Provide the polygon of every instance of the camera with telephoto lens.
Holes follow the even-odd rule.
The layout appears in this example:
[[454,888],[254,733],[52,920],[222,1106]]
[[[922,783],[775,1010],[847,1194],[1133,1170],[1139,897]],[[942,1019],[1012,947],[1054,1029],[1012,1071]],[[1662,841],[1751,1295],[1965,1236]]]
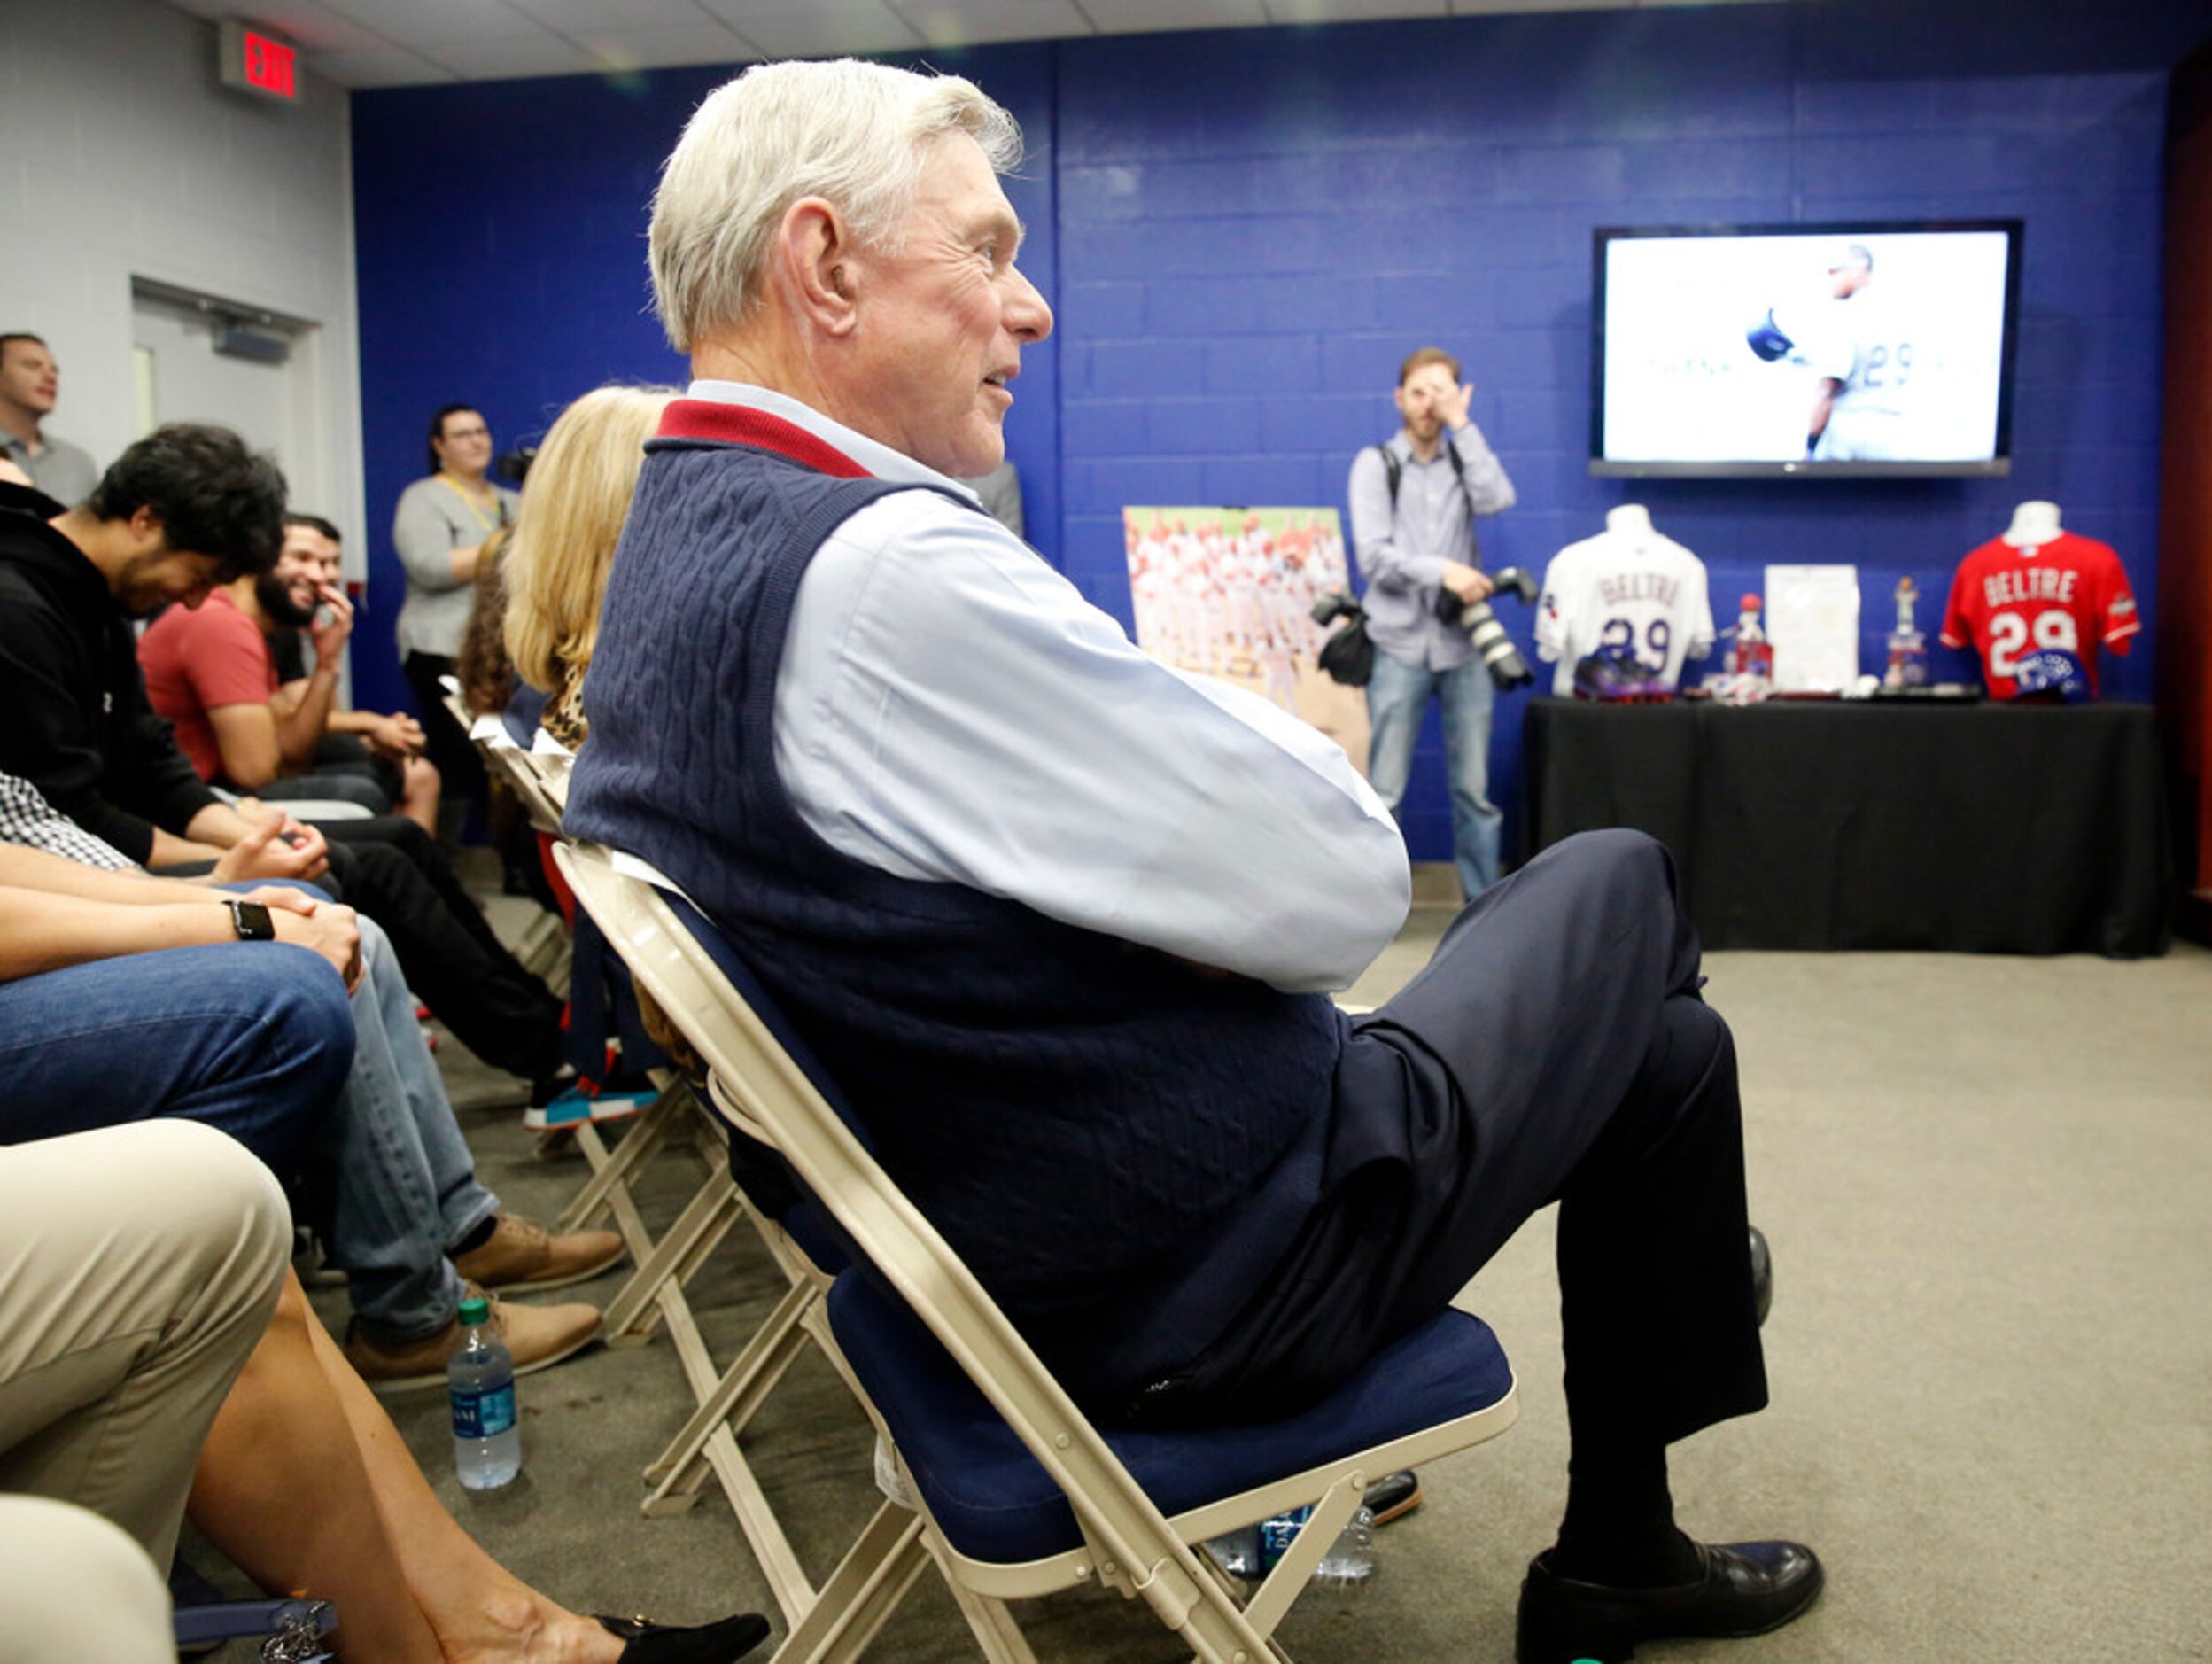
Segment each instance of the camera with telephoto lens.
[[[1498,688],[1507,691],[1532,683],[1535,678],[1486,600],[1465,604],[1447,588],[1439,592],[1436,613],[1446,624],[1467,630],[1475,649]],[[1538,595],[1538,583],[1527,572],[1516,567],[1501,570],[1493,579],[1494,595],[1514,594],[1525,603],[1534,603]]]
[[525,483],[530,470],[537,456],[539,447],[534,444],[524,444],[498,457],[494,465],[494,471],[500,478],[517,486]]

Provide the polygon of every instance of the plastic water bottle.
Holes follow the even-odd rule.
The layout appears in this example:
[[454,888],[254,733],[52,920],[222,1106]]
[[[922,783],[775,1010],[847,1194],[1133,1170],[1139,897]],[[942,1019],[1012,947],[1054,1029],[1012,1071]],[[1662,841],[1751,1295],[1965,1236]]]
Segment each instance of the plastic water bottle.
[[[1270,1574],[1310,1518],[1312,1509],[1306,1505],[1207,1542],[1207,1551],[1224,1571],[1246,1582],[1258,1582]],[[1312,1580],[1316,1584],[1347,1589],[1366,1583],[1375,1570],[1370,1511],[1362,1506],[1356,1508],[1316,1568]]]
[[1362,1585],[1373,1576],[1376,1566],[1370,1511],[1364,1505],[1354,1509],[1334,1542],[1317,1565],[1313,1580],[1316,1584],[1347,1589]]
[[1254,1523],[1207,1541],[1205,1547],[1211,1557],[1224,1572],[1236,1578],[1253,1582],[1260,1582],[1264,1575],[1261,1567],[1260,1526]]
[[1761,618],[1762,601],[1758,594],[1743,595],[1738,627],[1738,649],[1742,672],[1754,680],[1754,686],[1761,696],[1772,688],[1773,670],[1773,649],[1764,631]]
[[457,1316],[465,1334],[448,1363],[447,1372],[458,1478],[465,1489],[487,1491],[508,1484],[519,1473],[522,1454],[511,1357],[490,1324],[489,1302],[479,1295],[462,1300]]
[[1312,1513],[1310,1505],[1283,1512],[1261,1521],[1258,1528],[1260,1567],[1262,1576],[1271,1573],[1300,1534]]
[[1762,598],[1756,593],[1743,595],[1737,625],[1729,633],[1723,664],[1723,673],[1714,695],[1727,703],[1740,704],[1764,701],[1772,691],[1774,653],[1761,624]]

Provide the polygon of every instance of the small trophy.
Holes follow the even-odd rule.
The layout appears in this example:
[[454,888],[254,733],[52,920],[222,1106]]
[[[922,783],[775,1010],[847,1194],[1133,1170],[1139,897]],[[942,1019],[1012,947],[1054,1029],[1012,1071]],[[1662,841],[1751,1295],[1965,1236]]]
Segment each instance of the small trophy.
[[1890,690],[1919,688],[1928,685],[1928,653],[1925,635],[1914,626],[1913,610],[1916,590],[1910,575],[1899,578],[1894,591],[1897,606],[1897,626],[1889,636],[1887,662],[1882,686]]

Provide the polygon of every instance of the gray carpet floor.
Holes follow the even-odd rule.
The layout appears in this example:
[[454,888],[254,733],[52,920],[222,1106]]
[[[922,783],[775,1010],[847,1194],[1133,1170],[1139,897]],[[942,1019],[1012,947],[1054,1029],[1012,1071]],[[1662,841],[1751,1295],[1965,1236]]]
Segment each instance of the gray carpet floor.
[[[1773,1407],[1676,1447],[1672,1468],[1679,1517],[1696,1534],[1719,1538],[1786,1534],[1816,1544],[1830,1569],[1822,1605],[1786,1631],[1751,1641],[1650,1645],[1651,1660],[2058,1660],[2212,1659],[2212,953],[2184,945],[2158,961],[1738,953],[1711,956],[1709,997],[1733,1023],[1742,1057],[1754,1213],[1775,1247],[1778,1296],[1766,1333]],[[458,1489],[439,1396],[389,1401],[401,1430],[454,1511],[499,1558],[570,1606],[691,1620],[772,1603],[718,1495],[679,1519],[642,1519],[639,1473],[692,1405],[667,1345],[593,1353],[523,1383],[525,1474],[513,1488],[482,1497]],[[1379,1575],[1356,1594],[1309,1594],[1278,1632],[1292,1654],[1307,1660],[1507,1660],[1520,1571],[1555,1528],[1566,1463],[1549,1213],[1534,1217],[1462,1297],[1494,1326],[1519,1372],[1523,1419],[1506,1436],[1426,1470],[1426,1505],[1378,1536]],[[757,1422],[747,1449],[818,1579],[873,1510],[867,1424],[825,1366],[803,1362]],[[515,1209],[549,1219],[585,1176],[580,1160],[539,1160],[512,1108],[513,1084],[480,1068],[448,1038],[439,1054],[484,1177]],[[1093,1594],[1018,1609],[1041,1659],[1138,1661],[1183,1657],[1140,1609]],[[691,1300],[720,1357],[764,1313],[777,1287],[757,1246],[733,1237],[693,1283]],[[926,1576],[879,1642],[875,1657],[915,1661],[976,1656],[950,1598]],[[1449,914],[1423,909],[1351,997],[1382,999],[1421,965]],[[684,1200],[696,1170],[666,1161],[642,1196],[656,1229]],[[575,1292],[603,1303],[620,1286],[613,1274]],[[318,1300],[341,1323],[342,1292]]]

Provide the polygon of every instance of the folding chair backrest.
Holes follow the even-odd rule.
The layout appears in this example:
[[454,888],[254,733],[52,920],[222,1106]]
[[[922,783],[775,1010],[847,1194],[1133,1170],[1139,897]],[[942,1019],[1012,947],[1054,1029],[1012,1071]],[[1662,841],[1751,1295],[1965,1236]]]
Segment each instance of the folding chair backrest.
[[439,678],[441,702],[449,714],[465,735],[470,730],[474,719],[462,695],[458,679],[452,675],[443,675]]
[[508,786],[524,807],[533,830],[551,837],[561,836],[561,809],[547,786],[547,769],[533,754],[516,743],[497,718],[485,718],[470,727],[470,736],[489,769]]
[[[811,1076],[762,1013],[775,1007],[728,944],[711,953],[653,886],[617,871],[607,851],[570,842],[555,853],[583,905],[714,1072],[739,1092],[763,1134],[836,1220],[857,1249],[995,1410],[1074,1508],[1098,1567],[1121,1569],[1168,1625],[1210,1655],[1264,1657],[1267,1644],[1192,1552],[941,1235],[883,1172],[859,1134]],[[762,1004],[757,1010],[724,967],[735,970]]]

